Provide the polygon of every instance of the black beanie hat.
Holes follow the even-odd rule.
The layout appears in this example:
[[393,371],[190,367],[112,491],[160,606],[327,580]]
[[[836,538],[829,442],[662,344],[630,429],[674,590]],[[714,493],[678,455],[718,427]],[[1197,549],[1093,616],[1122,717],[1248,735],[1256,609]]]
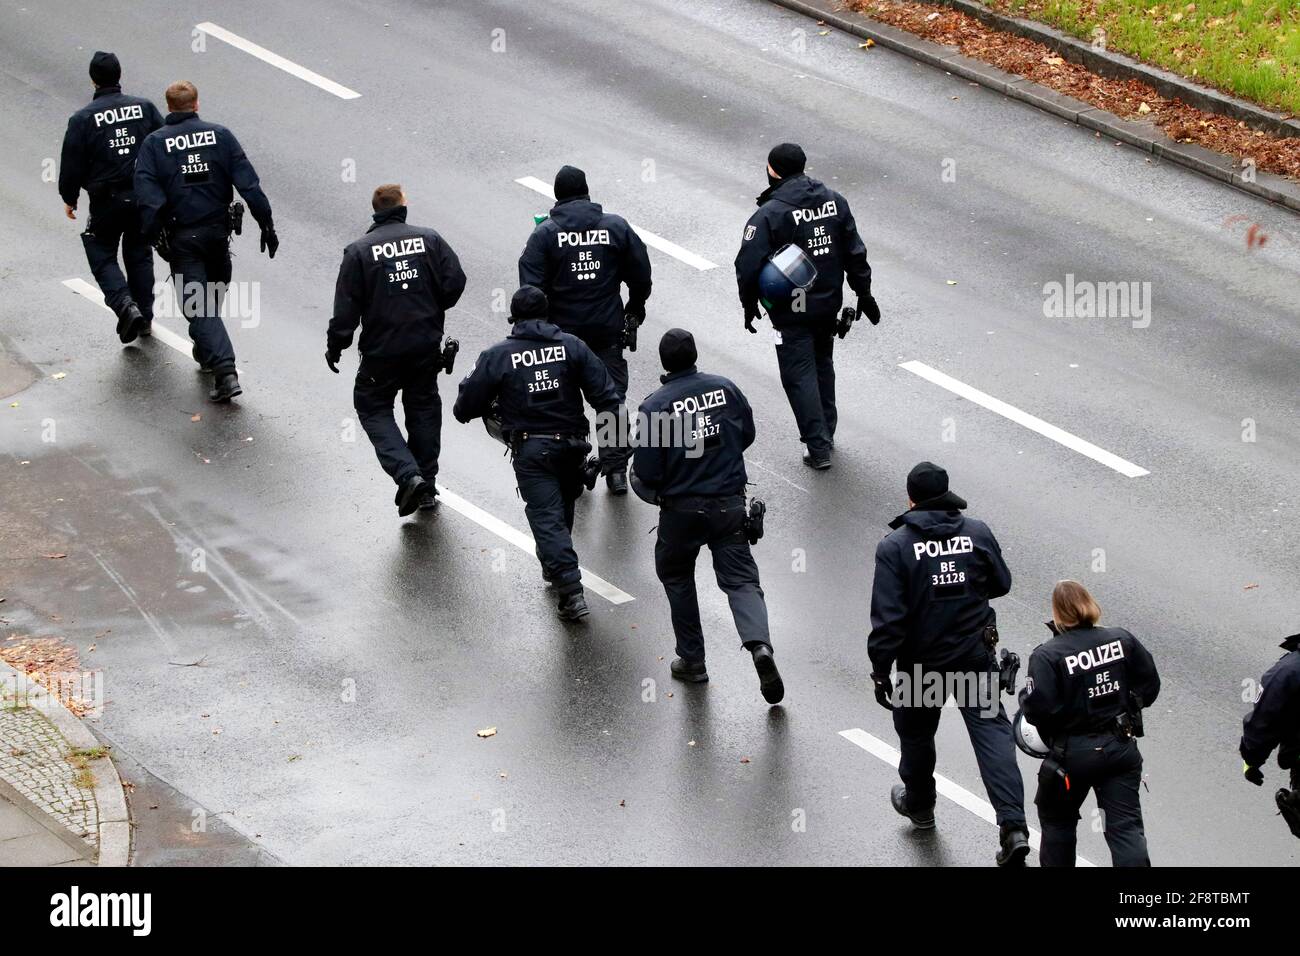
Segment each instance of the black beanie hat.
[[801,147],[793,143],[780,143],[769,152],[768,163],[776,174],[782,178],[803,174],[806,163],[806,156]]
[[693,336],[689,331],[678,328],[672,328],[663,335],[659,344],[659,354],[662,365],[667,372],[672,373],[687,369],[696,364],[698,354]]
[[114,53],[98,51],[93,54],[89,69],[89,76],[97,86],[109,86],[118,84],[121,76],[120,62]]
[[548,312],[548,301],[541,289],[530,285],[524,285],[513,295],[510,308],[511,322],[547,317]]
[[907,476],[907,496],[918,506],[925,504],[955,510],[961,510],[967,507],[966,501],[949,491],[949,476],[945,469],[929,461],[923,461],[915,466]]
[[556,202],[559,202],[588,195],[588,187],[584,171],[573,166],[565,165],[560,169],[555,178],[553,190]]

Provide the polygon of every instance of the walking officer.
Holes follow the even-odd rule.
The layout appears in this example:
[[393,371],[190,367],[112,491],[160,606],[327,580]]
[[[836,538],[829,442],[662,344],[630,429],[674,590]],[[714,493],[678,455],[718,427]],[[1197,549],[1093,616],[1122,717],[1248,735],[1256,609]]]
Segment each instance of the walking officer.
[[[1000,831],[999,866],[1022,866],[1029,850],[1021,777],[1017,766],[1011,725],[999,700],[1000,675],[991,653],[996,637],[996,615],[988,602],[1009,592],[1012,578],[993,533],[983,522],[963,515],[967,502],[949,490],[947,471],[931,462],[921,462],[907,475],[908,510],[889,523],[893,531],[877,544],[868,647],[877,702],[891,711],[900,742],[900,784],[891,791],[892,806],[921,830],[935,827],[935,737],[945,700],[951,693],[963,718]],[[890,668],[897,665],[897,689],[890,682]]]
[[[651,292],[651,268],[644,244],[624,218],[603,211],[601,206],[591,201],[584,171],[565,165],[554,180],[555,203],[547,218],[534,229],[519,260],[520,283],[543,289],[550,304],[550,322],[581,339],[603,361],[613,380],[621,402],[625,401],[629,375],[624,347],[636,348],[636,330],[645,319],[645,306]],[[597,432],[601,470],[611,494],[624,495],[627,490],[626,470],[630,456],[625,413],[620,412],[612,436]],[[627,304],[621,297],[621,285],[629,287]]]
[[576,502],[584,488],[584,465],[591,448],[583,397],[606,419],[617,414],[622,399],[605,366],[579,338],[561,330],[549,320],[547,297],[535,286],[523,286],[512,297],[511,308],[512,331],[508,338],[482,352],[467,377],[461,383],[452,414],[463,424],[480,417],[498,420],[504,437],[512,452],[512,462],[545,581],[556,589],[560,619],[576,622],[588,615],[577,556],[571,538]]
[[241,393],[233,347],[221,318],[221,304],[231,277],[230,234],[237,226],[232,208],[233,188],[238,190],[261,229],[260,248],[273,259],[279,244],[272,220],[272,210],[254,169],[236,138],[227,128],[200,119],[197,88],[189,81],[179,81],[166,88],[168,113],[164,125],[144,141],[136,166],[134,184],[140,211],[140,231],[169,262],[194,346],[193,355],[201,369],[211,370],[215,380],[209,398],[224,403]]
[[1287,652],[1263,675],[1261,693],[1250,714],[1245,718],[1240,746],[1246,779],[1258,786],[1263,784],[1262,768],[1276,747],[1278,767],[1290,773],[1290,789],[1280,788],[1275,795],[1278,808],[1294,835],[1300,838],[1300,633],[1285,639],[1280,646]]
[[1161,686],[1154,659],[1137,638],[1123,628],[1097,626],[1102,611],[1082,583],[1061,580],[1053,590],[1051,629],[1055,636],[1037,647],[1031,655],[1027,683],[1020,696],[1021,713],[1016,720],[1030,722],[1048,751],[1038,775],[1037,807],[1042,833],[1040,856],[1042,866],[1074,866],[1078,812],[1090,790],[1094,789],[1114,867],[1150,867],[1140,804],[1142,758],[1135,739],[1143,735],[1142,710],[1155,702]]
[[[100,51],[93,55],[89,71],[95,90],[92,101],[70,117],[62,146],[58,186],[68,220],[75,220],[80,191],[85,189],[89,197],[89,218],[82,239],[89,265],[108,307],[117,315],[117,333],[124,344],[152,333],[154,272],[152,248],[139,231],[133,176],[137,155],[146,136],[163,125],[163,118],[151,100],[122,93],[120,84],[121,68],[116,54]],[[126,270],[125,277],[118,263],[119,241]]]
[[658,351],[664,369],[663,384],[640,405],[631,484],[638,496],[660,508],[654,563],[670,604],[678,657],[669,665],[673,678],[693,683],[708,682],[703,634],[695,582],[696,560],[703,545],[709,547],[719,588],[726,593],[743,648],[751,653],[765,700],[774,705],[784,698],[784,686],[772,654],[766,605],[749,541],[754,535],[745,500],[747,477],[743,453],[755,440],[754,416],[745,395],[729,379],[697,370],[697,348],[690,332],[674,327],[661,338]]
[[[398,486],[395,499],[400,517],[437,508],[436,485],[443,408],[436,384],[439,371],[450,371],[457,345],[449,339],[445,353],[442,344],[446,311],[457,305],[467,281],[455,252],[435,230],[407,224],[407,197],[399,184],[377,186],[372,197],[373,223],[365,235],[346,247],[336,283],[334,310],[327,334],[326,364],[335,373],[342,352],[351,345],[356,329],[361,326],[359,349],[362,355],[354,387],[354,406],[382,467]],[[393,414],[397,392],[401,392],[407,435],[404,439]]]
[[[846,198],[805,174],[805,152],[795,143],[782,143],[769,152],[767,170],[769,186],[757,199],[759,209],[748,221],[734,263],[746,330],[754,334],[761,301],[772,323],[780,377],[806,449],[802,461],[816,470],[829,469],[837,422],[833,344],[838,328],[843,336],[854,319],[865,313],[873,324],[879,322],[880,311],[871,293],[871,269]],[[840,320],[844,279],[858,296],[856,312]]]

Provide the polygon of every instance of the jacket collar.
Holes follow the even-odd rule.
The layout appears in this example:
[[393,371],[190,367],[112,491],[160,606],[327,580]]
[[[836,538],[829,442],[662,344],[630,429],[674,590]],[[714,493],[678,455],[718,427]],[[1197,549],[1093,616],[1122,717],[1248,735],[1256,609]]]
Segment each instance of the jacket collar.
[[675,372],[667,373],[660,376],[661,383],[665,384],[689,376],[697,374],[698,372],[697,366],[693,365],[687,368]]
[[392,222],[406,223],[408,208],[403,205],[373,213],[373,224],[369,227],[368,232]]
[[1289,651],[1295,651],[1300,650],[1300,634],[1296,634],[1288,637],[1281,643],[1281,647]]
[[783,178],[766,188],[756,199],[756,204],[761,207],[770,200],[777,199],[793,204],[793,198],[795,193],[809,189],[812,184],[805,173],[795,175]]
[[117,95],[121,93],[121,85],[107,85],[96,88],[93,95],[93,99],[97,99],[104,96]]
[[561,334],[561,330],[547,319],[541,318],[520,320],[514,323],[509,338],[546,339],[558,339]]
[[967,507],[966,501],[949,492],[935,498],[915,505],[889,522],[888,527],[895,530],[903,526],[907,521],[908,516],[926,512],[938,512],[956,516]]
[[165,120],[166,125],[175,125],[186,121],[193,118],[197,118],[198,114],[194,111],[176,111],[168,114]]

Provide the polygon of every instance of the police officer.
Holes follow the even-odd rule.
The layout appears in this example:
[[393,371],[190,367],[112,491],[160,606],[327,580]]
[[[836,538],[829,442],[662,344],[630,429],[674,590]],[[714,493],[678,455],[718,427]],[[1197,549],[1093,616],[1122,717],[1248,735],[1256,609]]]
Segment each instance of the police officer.
[[[584,171],[568,165],[561,168],[554,181],[555,203],[547,218],[534,229],[519,260],[520,285],[532,285],[544,290],[550,303],[550,320],[562,330],[581,338],[606,366],[615,383],[621,403],[625,400],[630,374],[624,352],[627,329],[635,330],[645,320],[645,306],[651,292],[651,268],[644,244],[623,217],[604,212],[601,206],[591,201]],[[626,468],[630,457],[625,416],[620,413],[614,435],[597,434],[601,471],[612,495],[627,494]],[[628,286],[628,299],[625,306],[621,296],[621,284]]]
[[233,134],[225,127],[199,119],[198,90],[189,81],[179,81],[166,88],[168,112],[164,126],[145,139],[137,162],[134,181],[140,212],[140,231],[169,261],[194,348],[193,354],[201,369],[210,370],[215,377],[210,399],[224,403],[241,393],[233,347],[220,316],[221,303],[231,276],[230,245],[232,187],[238,190],[261,229],[260,248],[273,259],[279,243],[273,224],[270,203],[262,190],[256,172]]
[[1275,793],[1279,809],[1296,836],[1300,837],[1300,633],[1285,639],[1280,646],[1287,652],[1263,675],[1261,694],[1250,714],[1245,718],[1240,746],[1246,779],[1258,786],[1263,784],[1262,768],[1275,748],[1278,752],[1277,765],[1290,773],[1290,790],[1280,789]]
[[734,264],[746,330],[755,334],[754,320],[760,318],[761,274],[772,256],[790,243],[804,252],[817,272],[811,286],[765,299],[776,345],[780,377],[806,449],[802,461],[816,470],[829,469],[837,422],[833,347],[845,278],[858,297],[857,315],[866,314],[873,324],[879,321],[880,311],[871,293],[871,272],[865,248],[845,197],[804,174],[806,158],[801,146],[785,142],[769,151],[767,170],[769,186],[757,199],[759,210],[748,220]]
[[549,320],[547,296],[534,286],[523,286],[512,297],[511,308],[512,331],[508,338],[482,352],[468,376],[461,383],[452,414],[463,424],[479,417],[497,417],[512,452],[512,462],[545,579],[557,591],[559,616],[566,621],[578,621],[588,615],[577,557],[571,538],[576,500],[584,489],[584,464],[590,448],[583,396],[605,419],[617,414],[622,399],[605,366],[579,338],[561,330]]
[[[150,100],[122,93],[120,84],[121,68],[116,54],[100,51],[93,55],[89,71],[95,90],[92,101],[70,117],[62,146],[58,188],[69,220],[75,220],[80,191],[85,189],[89,197],[89,220],[81,238],[93,274],[104,296],[105,303],[118,316],[117,333],[124,344],[150,334],[153,314],[153,258],[150,244],[140,235],[132,180],[137,155],[147,135],[163,125],[162,116]],[[117,262],[119,241],[126,268],[126,276]]]
[[1051,750],[1039,772],[1036,801],[1042,833],[1041,866],[1075,866],[1077,812],[1091,789],[1103,814],[1105,836],[1115,867],[1150,866],[1140,806],[1142,759],[1135,738],[1142,735],[1141,711],[1155,702],[1161,684],[1151,653],[1124,628],[1098,626],[1101,610],[1083,584],[1062,580],[1053,590],[1051,628],[1056,636],[1036,648],[1030,658],[1027,684],[1020,697],[1022,717],[1033,725]]
[[[890,794],[894,808],[921,829],[933,828],[936,788],[933,772],[936,764],[935,736],[945,700],[952,689],[973,747],[981,775],[1000,828],[999,866],[1022,865],[1029,851],[1021,777],[1017,766],[1010,722],[999,700],[999,679],[990,651],[997,617],[988,602],[1009,592],[1012,578],[993,533],[983,522],[963,515],[966,501],[950,491],[947,472],[931,462],[920,462],[907,476],[908,511],[889,522],[893,531],[877,544],[868,647],[877,702],[891,711],[900,740],[900,784]],[[897,664],[898,692],[890,683],[890,669]]]
[[696,559],[702,546],[709,546],[719,587],[727,594],[742,647],[751,653],[765,700],[774,705],[784,698],[784,686],[772,654],[764,595],[750,545],[747,527],[745,451],[756,439],[752,410],[743,393],[729,379],[697,370],[697,348],[690,332],[674,327],[662,337],[658,350],[663,367],[662,386],[639,406],[632,481],[638,496],[660,507],[654,563],[670,604],[678,657],[669,665],[673,677],[688,682],[706,682],[705,649],[695,582]]
[[[354,388],[354,407],[384,469],[397,484],[396,503],[401,517],[418,509],[430,511],[437,507],[435,482],[440,446],[442,408],[436,378],[445,365],[441,346],[446,311],[458,303],[467,281],[456,254],[435,230],[407,224],[407,198],[399,183],[377,186],[372,197],[373,223],[365,235],[345,248],[336,285],[334,312],[327,334],[326,364],[335,374],[342,351],[350,345],[358,325],[362,328],[359,346],[362,357]],[[397,392],[401,391],[407,434],[404,439],[393,414]]]

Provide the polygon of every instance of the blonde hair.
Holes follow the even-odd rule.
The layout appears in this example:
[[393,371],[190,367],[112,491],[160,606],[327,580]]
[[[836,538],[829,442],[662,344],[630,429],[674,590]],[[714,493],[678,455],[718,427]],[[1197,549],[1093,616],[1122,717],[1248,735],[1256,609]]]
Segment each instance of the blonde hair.
[[167,88],[165,94],[166,104],[169,111],[174,112],[193,111],[197,105],[198,91],[194,84],[189,81],[182,80],[173,83]]
[[1101,608],[1088,590],[1081,583],[1071,580],[1062,580],[1057,583],[1052,594],[1052,618],[1060,631],[1082,625],[1095,626],[1101,617]]

